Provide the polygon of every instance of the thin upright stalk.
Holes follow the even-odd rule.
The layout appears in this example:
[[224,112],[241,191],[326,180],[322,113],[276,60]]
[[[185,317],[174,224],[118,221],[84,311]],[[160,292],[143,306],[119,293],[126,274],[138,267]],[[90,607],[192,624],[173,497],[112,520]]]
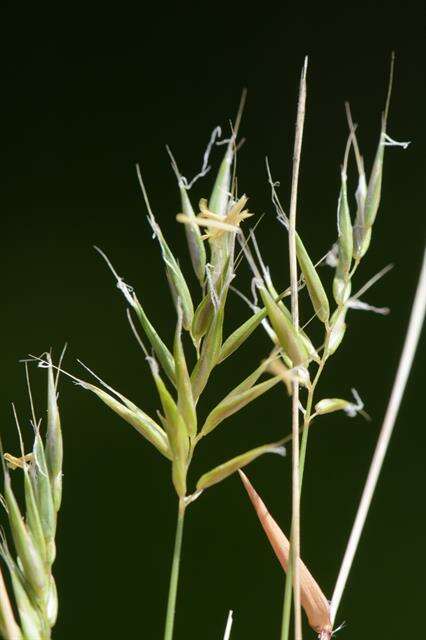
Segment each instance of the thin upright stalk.
[[[309,429],[310,425],[313,400],[315,389],[324,367],[327,358],[323,356],[311,386],[308,393],[303,426],[302,431],[302,437],[299,458],[299,491],[301,496],[306,455]],[[291,606],[292,600],[293,563],[292,564],[291,547],[285,587],[283,608],[281,640],[288,640],[289,634]]]
[[411,368],[421,331],[426,309],[426,252],[423,257],[423,262],[404,345],[388,405],[361,499],[340,569],[330,606],[332,623],[334,623],[336,616],[360,539],[387,450]]
[[225,630],[223,638],[223,640],[230,640],[231,633],[233,622],[233,612],[234,611],[230,610],[228,616]]
[[[294,381],[292,399],[292,522],[291,551],[294,600],[295,626],[295,640],[302,640],[302,625],[300,591],[300,572],[299,568],[300,548],[300,488],[299,455],[299,383]],[[306,92],[306,79],[307,57],[303,66],[300,85],[296,124],[293,162],[292,183],[289,216],[289,253],[291,296],[291,307],[294,328],[299,329],[298,286],[296,244],[296,218],[299,172],[305,112]],[[282,634],[285,622],[283,611],[283,621]]]
[[186,508],[184,500],[180,498],[178,509],[176,532],[170,579],[168,600],[166,618],[164,636],[164,640],[172,640],[173,636],[174,625],[176,604],[178,586],[180,562],[182,545],[184,523],[185,509]]

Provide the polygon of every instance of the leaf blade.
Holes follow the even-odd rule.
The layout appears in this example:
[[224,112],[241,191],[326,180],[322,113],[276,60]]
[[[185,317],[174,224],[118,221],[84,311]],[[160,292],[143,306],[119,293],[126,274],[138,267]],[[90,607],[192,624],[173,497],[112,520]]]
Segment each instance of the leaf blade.
[[239,411],[257,398],[265,393],[281,381],[281,376],[275,376],[263,382],[239,392],[236,389],[225,397],[209,414],[200,432],[202,438],[210,433],[227,418]]
[[133,427],[151,443],[158,450],[167,458],[171,460],[171,453],[167,435],[161,427],[149,416],[119,393],[115,392],[124,404],[115,399],[114,397],[95,385],[80,380],[79,384],[84,388],[91,391],[96,395],[111,409]]
[[225,479],[260,456],[266,453],[279,453],[283,456],[281,444],[281,441],[273,443],[266,444],[253,449],[237,456],[225,462],[206,473],[201,476],[196,485],[198,491],[202,491]]

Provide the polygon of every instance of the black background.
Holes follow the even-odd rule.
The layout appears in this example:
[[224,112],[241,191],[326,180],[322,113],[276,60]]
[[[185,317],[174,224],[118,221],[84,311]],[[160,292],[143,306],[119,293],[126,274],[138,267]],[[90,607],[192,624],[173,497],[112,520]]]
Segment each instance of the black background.
[[[313,256],[320,258],[334,241],[339,169],[347,133],[343,102],[350,99],[368,168],[376,146],[392,48],[397,58],[389,131],[394,138],[414,141],[407,151],[392,148],[386,153],[383,201],[370,252],[357,277],[359,285],[392,260],[396,268],[366,295],[368,302],[393,309],[388,318],[352,311],[346,339],[324,376],[319,395],[347,396],[352,385],[360,391],[373,422],[333,415],[316,424],[310,438],[302,508],[302,553],[326,594],[330,596],[379,429],[401,348],[424,243],[425,156],[424,21],[420,3],[381,3],[301,6],[283,2],[279,9],[267,3],[174,5],[92,4],[78,8],[74,3],[30,8],[18,3],[3,6],[1,76],[1,244],[3,303],[1,389],[1,433],[9,450],[17,447],[9,402],[15,401],[23,423],[28,425],[29,412],[20,357],[52,347],[57,355],[66,340],[70,342],[65,367],[79,375],[78,356],[106,380],[153,414],[158,404],[145,361],[129,331],[120,294],[92,245],[99,244],[139,295],[162,335],[170,341],[175,318],[157,247],[151,236],[133,165],[140,161],[156,216],[186,270],[190,274],[182,230],[174,221],[180,203],[164,145],[170,144],[185,175],[197,173],[211,129],[234,115],[243,85],[250,91],[241,133],[248,139],[239,156],[239,189],[249,195],[251,211],[266,214],[258,232],[264,253],[280,288],[288,284],[286,236],[273,217],[263,160],[268,155],[285,204],[289,198],[292,147],[298,79],[304,55],[309,55],[307,116],[302,160],[299,227]],[[133,431],[90,396],[64,379],[60,389],[66,453],[64,472],[65,493],[58,537],[57,577],[61,608],[55,638],[161,638],[174,528],[176,503],[166,463]],[[423,375],[418,356],[339,617],[348,622],[341,638],[419,638],[423,633],[425,552]],[[233,639],[277,638],[280,623],[283,575],[261,532],[236,476],[206,493],[188,512],[175,638],[221,639],[228,609],[236,611]],[[193,466],[192,482],[204,471],[234,454],[290,431],[290,405],[277,388],[219,428],[201,447]],[[290,517],[290,458],[269,457],[252,464],[249,474],[286,531]],[[260,332],[214,376],[200,410],[204,411],[259,362],[270,345]],[[44,415],[44,372],[34,368],[32,377],[40,415]],[[194,186],[194,199],[210,194],[212,175]],[[234,316],[227,328],[248,316],[245,306],[233,297]],[[248,291],[247,272],[241,271],[242,287]],[[211,159],[219,162],[220,147]],[[332,272],[321,271],[326,282]]]

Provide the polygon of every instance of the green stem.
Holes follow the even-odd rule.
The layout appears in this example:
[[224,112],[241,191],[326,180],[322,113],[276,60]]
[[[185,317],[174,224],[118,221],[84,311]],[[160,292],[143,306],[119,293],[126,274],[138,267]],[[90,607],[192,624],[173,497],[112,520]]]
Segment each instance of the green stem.
[[292,551],[290,546],[289,558],[285,584],[284,598],[283,607],[282,624],[281,631],[281,640],[288,640],[289,636],[289,630],[291,614],[292,594],[293,571],[292,568],[293,563],[292,560]]
[[[323,355],[314,379],[310,388],[308,394],[303,427],[299,461],[300,485],[300,493],[301,495],[306,456],[309,427],[311,417],[312,407],[315,389],[324,367],[327,357]],[[293,568],[292,549],[290,544],[289,559],[285,584],[282,619],[281,636],[281,640],[288,640],[291,614],[292,596]],[[291,532],[290,541],[292,536]]]
[[175,541],[172,564],[169,587],[169,591],[166,618],[164,636],[164,640],[172,640],[173,636],[175,613],[179,574],[184,522],[185,508],[186,507],[184,499],[180,498],[179,503],[177,521]]

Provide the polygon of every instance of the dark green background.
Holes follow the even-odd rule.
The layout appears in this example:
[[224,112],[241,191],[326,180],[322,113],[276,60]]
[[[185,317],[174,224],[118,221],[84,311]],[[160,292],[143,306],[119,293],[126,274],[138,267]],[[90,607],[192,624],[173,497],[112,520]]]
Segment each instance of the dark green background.
[[[321,257],[334,241],[339,169],[347,132],[342,102],[350,99],[368,168],[376,146],[391,49],[398,53],[389,131],[395,138],[414,141],[408,150],[390,149],[386,154],[383,204],[375,229],[372,248],[356,279],[359,285],[392,260],[396,268],[366,296],[368,302],[393,309],[388,318],[351,312],[347,337],[326,374],[319,394],[347,396],[352,385],[360,391],[373,422],[336,415],[317,423],[311,434],[302,509],[302,554],[328,596],[331,592],[381,422],[401,348],[424,243],[425,156],[424,25],[420,3],[381,3],[297,8],[285,2],[278,11],[267,3],[241,7],[214,4],[144,7],[122,2],[109,9],[100,3],[77,10],[75,4],[32,10],[17,4],[3,8],[1,133],[2,299],[1,431],[8,448],[17,446],[9,402],[15,401],[24,424],[29,416],[21,357],[70,342],[65,367],[79,375],[78,357],[148,411],[155,412],[157,401],[145,361],[127,327],[123,302],[111,276],[91,246],[96,243],[103,247],[126,280],[133,285],[163,336],[170,340],[175,318],[156,243],[152,241],[133,165],[139,160],[157,217],[189,274],[182,229],[173,221],[180,203],[164,145],[172,147],[186,176],[197,172],[210,130],[233,116],[243,85],[250,90],[241,133],[248,139],[239,157],[239,189],[249,195],[251,210],[266,214],[258,235],[279,286],[288,284],[286,236],[273,217],[264,169],[264,155],[269,156],[284,202],[288,204],[297,83],[304,54],[310,54],[306,133],[304,142],[299,215],[300,229],[313,256]],[[58,537],[59,554],[56,567],[61,609],[55,637],[62,640],[81,638],[161,638],[176,508],[166,463],[133,431],[88,394],[64,379],[60,389],[65,443],[64,500]],[[423,635],[425,508],[424,372],[419,357],[412,373],[392,443],[339,616],[348,623],[341,638],[419,638]],[[236,476],[206,493],[188,512],[175,639],[220,640],[229,607],[235,610],[234,640],[278,637],[283,576],[261,532]],[[228,457],[289,431],[289,403],[278,388],[225,424],[201,446],[193,466],[193,478]],[[249,472],[273,513],[288,531],[290,515],[290,456],[285,460],[269,456],[254,463]],[[240,353],[217,371],[201,407],[204,411],[263,357],[270,344],[260,331]],[[33,379],[40,414],[44,412],[44,372],[34,368]],[[233,297],[233,323],[246,317],[246,308]],[[195,197],[209,195],[211,176],[194,187]],[[247,290],[247,272],[241,272],[242,286]]]

